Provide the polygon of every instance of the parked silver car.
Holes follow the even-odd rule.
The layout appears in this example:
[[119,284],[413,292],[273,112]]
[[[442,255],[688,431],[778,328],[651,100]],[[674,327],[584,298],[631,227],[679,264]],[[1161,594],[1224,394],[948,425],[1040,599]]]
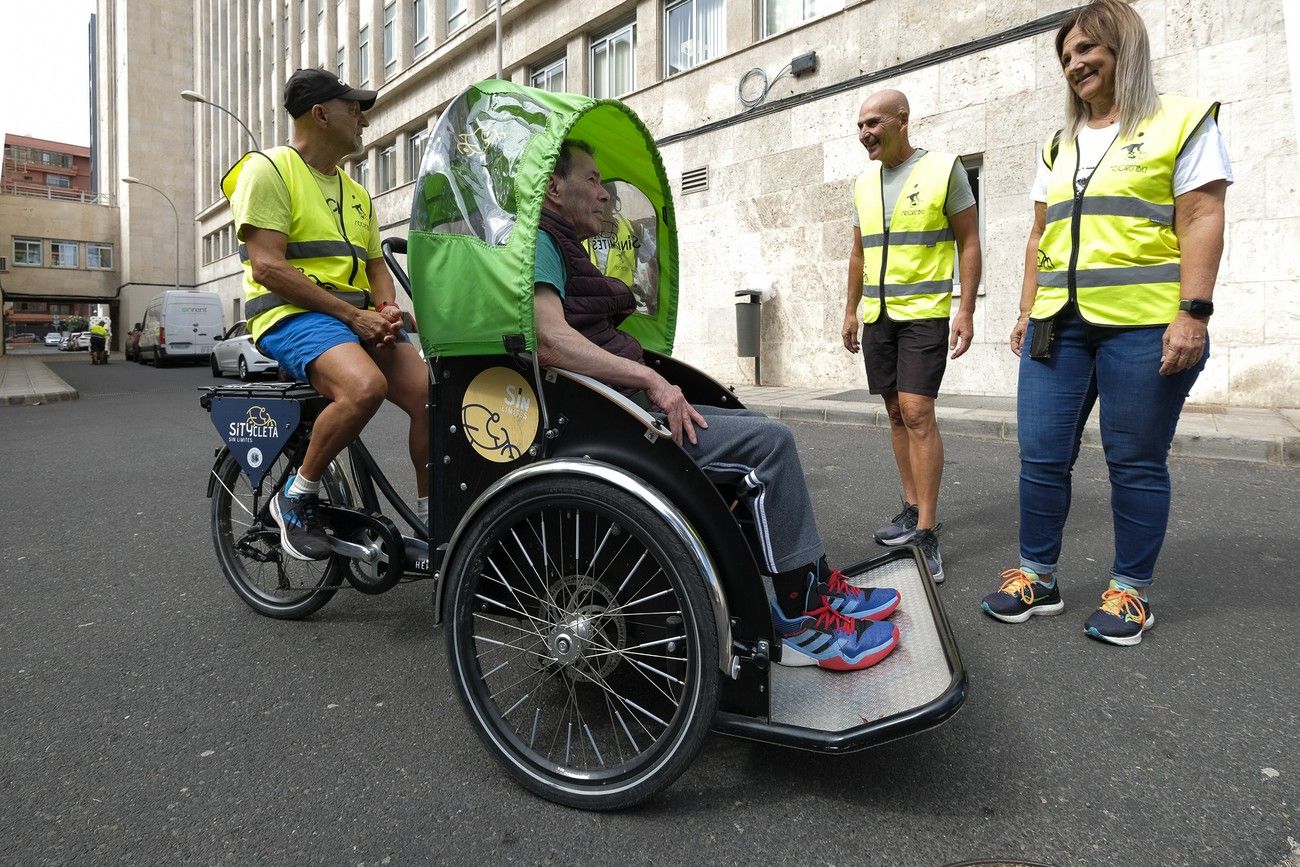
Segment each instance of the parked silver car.
[[260,374],[278,374],[278,366],[277,362],[261,354],[254,345],[245,319],[234,324],[215,344],[210,359],[212,373],[215,378],[234,373],[243,381],[247,381]]
[[45,335],[44,342],[45,347],[51,347],[58,348],[64,336],[59,332],[49,332]]

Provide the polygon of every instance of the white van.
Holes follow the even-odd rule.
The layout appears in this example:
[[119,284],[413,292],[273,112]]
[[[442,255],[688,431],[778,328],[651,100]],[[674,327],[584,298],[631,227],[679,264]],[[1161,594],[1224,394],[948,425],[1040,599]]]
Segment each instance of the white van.
[[137,357],[142,362],[151,361],[158,367],[181,360],[199,363],[208,361],[215,342],[224,334],[225,329],[220,297],[215,293],[168,289],[151,300],[145,311],[142,321]]

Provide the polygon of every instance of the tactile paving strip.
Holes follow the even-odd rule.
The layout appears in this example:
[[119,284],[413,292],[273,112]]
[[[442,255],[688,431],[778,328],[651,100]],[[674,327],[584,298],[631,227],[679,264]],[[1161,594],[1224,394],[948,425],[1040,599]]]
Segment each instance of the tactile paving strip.
[[839,732],[927,704],[940,696],[951,683],[952,672],[946,659],[922,581],[930,580],[922,575],[914,559],[906,558],[888,561],[863,574],[847,578],[854,585],[895,587],[900,593],[902,601],[890,620],[900,628],[899,646],[882,662],[861,672],[833,672],[814,667],[771,666],[771,721],[829,732]]

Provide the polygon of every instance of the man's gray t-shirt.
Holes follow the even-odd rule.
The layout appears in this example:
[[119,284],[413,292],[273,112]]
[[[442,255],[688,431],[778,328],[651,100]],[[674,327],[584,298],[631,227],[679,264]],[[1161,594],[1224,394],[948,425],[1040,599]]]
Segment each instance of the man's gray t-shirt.
[[[915,165],[927,151],[919,147],[905,160],[897,166],[892,168],[882,166],[882,179],[885,227],[888,228],[893,211],[907,179]],[[947,197],[945,205],[945,214],[950,218],[975,204],[975,198],[965,168],[960,160],[955,160],[949,180]],[[855,204],[853,208],[853,226],[860,226],[858,211]]]

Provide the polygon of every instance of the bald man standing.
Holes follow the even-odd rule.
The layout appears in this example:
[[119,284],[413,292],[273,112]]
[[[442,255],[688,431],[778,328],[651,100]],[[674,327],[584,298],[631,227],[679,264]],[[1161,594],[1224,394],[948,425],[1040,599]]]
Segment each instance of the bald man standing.
[[[855,182],[853,233],[842,341],[849,352],[862,350],[870,393],[882,395],[890,420],[891,442],[902,485],[903,510],[875,533],[875,541],[884,545],[918,544],[935,583],[945,580],[936,533],[938,496],[943,466],[943,448],[935,416],[935,404],[949,353],[954,360],[967,352],[973,337],[973,316],[982,266],[976,203],[964,167],[956,156],[913,147],[908,139],[910,109],[905,95],[895,89],[872,94],[862,105],[857,120],[858,138],[872,161]],[[949,325],[955,259],[959,250],[961,295],[958,312]]]

